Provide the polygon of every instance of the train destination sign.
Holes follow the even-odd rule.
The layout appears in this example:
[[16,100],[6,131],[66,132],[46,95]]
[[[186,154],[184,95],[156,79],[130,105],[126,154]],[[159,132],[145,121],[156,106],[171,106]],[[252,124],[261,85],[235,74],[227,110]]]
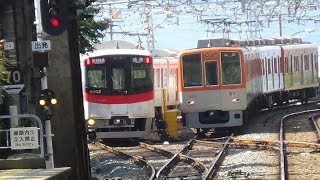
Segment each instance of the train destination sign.
[[19,128],[10,128],[10,135],[11,149],[37,149],[39,148],[38,133],[37,127],[23,127]]

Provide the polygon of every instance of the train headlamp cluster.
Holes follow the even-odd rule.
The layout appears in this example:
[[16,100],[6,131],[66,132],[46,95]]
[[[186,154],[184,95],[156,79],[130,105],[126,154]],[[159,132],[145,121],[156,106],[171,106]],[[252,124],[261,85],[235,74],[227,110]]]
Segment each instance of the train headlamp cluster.
[[39,103],[41,106],[48,106],[55,105],[59,102],[58,101],[53,91],[49,89],[43,89],[41,92],[40,96]]

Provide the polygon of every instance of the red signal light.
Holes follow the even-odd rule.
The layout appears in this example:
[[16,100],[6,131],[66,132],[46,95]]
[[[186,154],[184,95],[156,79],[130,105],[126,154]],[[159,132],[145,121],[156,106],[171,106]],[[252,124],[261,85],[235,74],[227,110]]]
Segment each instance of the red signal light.
[[52,27],[59,27],[60,23],[59,19],[56,18],[52,18],[50,21]]

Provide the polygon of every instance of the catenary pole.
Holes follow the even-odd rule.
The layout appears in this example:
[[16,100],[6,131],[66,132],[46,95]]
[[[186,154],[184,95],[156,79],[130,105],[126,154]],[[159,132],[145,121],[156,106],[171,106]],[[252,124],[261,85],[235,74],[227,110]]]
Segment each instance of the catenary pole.
[[[46,161],[46,168],[54,168],[53,148],[52,141],[52,136],[53,136],[51,132],[51,122],[49,118],[46,118],[45,123],[45,131],[46,143],[48,158]],[[42,41],[43,34],[41,22],[41,21],[40,0],[34,0],[35,10],[35,16],[37,31],[37,41]],[[41,90],[48,89],[47,80],[47,71],[46,67],[42,67],[41,71],[40,69],[41,79]],[[44,106],[45,110],[48,110],[46,109],[50,107]]]

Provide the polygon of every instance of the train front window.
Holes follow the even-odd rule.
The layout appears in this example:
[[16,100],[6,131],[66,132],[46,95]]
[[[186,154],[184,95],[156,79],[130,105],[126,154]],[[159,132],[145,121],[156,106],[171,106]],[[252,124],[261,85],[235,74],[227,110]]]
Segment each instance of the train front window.
[[125,70],[122,68],[113,68],[112,71],[112,78],[111,76],[112,80],[113,88],[115,90],[124,90],[125,88]]
[[206,85],[209,86],[214,85],[218,85],[217,70],[217,62],[215,61],[209,61],[211,62],[207,62],[205,63],[206,79]]
[[223,85],[240,84],[241,84],[241,73],[240,58],[240,54],[236,52],[221,52],[221,58],[222,76],[222,81]]
[[137,92],[141,92],[145,91],[150,90],[153,88],[152,79],[152,65],[143,63],[132,63],[131,66],[131,83],[132,91]]
[[142,93],[153,90],[153,80],[152,61],[151,57],[146,56],[132,55],[109,55],[111,56],[95,57],[91,59],[86,66],[86,90],[89,91],[92,89],[101,89],[100,94],[120,95],[129,94]]
[[183,73],[183,77],[184,87],[202,86],[202,71],[201,58],[201,54],[200,53],[196,54],[185,55],[182,57]]
[[87,76],[86,85],[87,87],[96,88],[106,88],[107,86],[105,76],[106,78],[105,71],[105,67],[103,66],[92,66],[87,69]]

